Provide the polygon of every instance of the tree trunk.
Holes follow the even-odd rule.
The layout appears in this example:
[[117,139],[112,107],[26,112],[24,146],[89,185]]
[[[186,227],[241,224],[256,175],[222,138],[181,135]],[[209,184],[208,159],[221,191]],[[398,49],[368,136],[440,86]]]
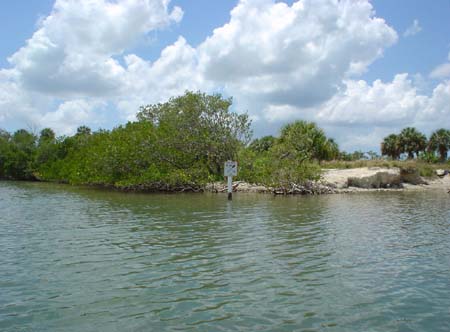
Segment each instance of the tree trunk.
[[441,148],[439,151],[440,155],[440,158],[441,162],[445,162],[447,158],[447,150],[445,148]]

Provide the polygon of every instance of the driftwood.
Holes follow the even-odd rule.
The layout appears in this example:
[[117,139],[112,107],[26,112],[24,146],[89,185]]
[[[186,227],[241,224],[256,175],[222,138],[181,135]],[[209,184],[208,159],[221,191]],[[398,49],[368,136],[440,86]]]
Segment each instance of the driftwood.
[[336,193],[335,188],[329,185],[324,185],[320,183],[311,181],[308,181],[302,184],[290,183],[289,186],[285,187],[274,188],[271,192],[275,195],[312,195],[329,194]]
[[[262,193],[270,193],[276,195],[315,195],[336,193],[336,187],[330,184],[325,185],[314,181],[309,181],[301,184],[291,183],[286,186],[281,186],[273,188],[255,184],[251,184],[240,181],[235,181],[232,186],[233,192]],[[227,192],[227,186],[222,183],[213,183],[206,186],[205,190],[214,193],[223,193]]]

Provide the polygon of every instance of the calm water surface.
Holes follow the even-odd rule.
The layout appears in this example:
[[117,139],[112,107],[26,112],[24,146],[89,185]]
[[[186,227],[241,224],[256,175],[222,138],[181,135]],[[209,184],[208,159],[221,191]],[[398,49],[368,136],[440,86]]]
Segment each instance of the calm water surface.
[[312,197],[276,197],[261,195],[237,195],[231,204],[221,195],[143,195],[115,193],[47,184],[0,182],[0,331],[362,331],[450,331],[450,196],[443,192],[409,193],[382,193]]

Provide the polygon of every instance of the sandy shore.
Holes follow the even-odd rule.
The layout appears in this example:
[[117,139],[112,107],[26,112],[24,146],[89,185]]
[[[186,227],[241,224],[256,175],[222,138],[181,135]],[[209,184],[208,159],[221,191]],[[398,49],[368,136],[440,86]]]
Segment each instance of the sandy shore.
[[[320,193],[325,194],[340,193],[366,192],[371,191],[412,191],[439,190],[447,192],[450,190],[450,174],[443,177],[423,178],[415,174],[404,175],[399,168],[363,167],[365,168],[341,169],[332,169],[324,170],[320,181],[314,183],[304,190],[297,193]],[[264,193],[280,193],[280,191],[259,185],[246,183],[241,181],[237,181],[233,183],[233,192]],[[226,192],[227,189],[225,183],[215,183],[208,186],[205,190],[215,192]]]
[[372,177],[379,173],[386,173],[393,176],[400,176],[400,169],[396,168],[364,167],[365,168],[343,169],[335,169],[325,170],[323,174],[322,181],[323,183],[328,184],[335,185],[339,193],[340,192],[367,191],[394,190],[450,190],[450,175],[447,175],[441,178],[436,176],[432,178],[420,178],[423,182],[422,184],[418,183],[410,183],[401,181],[401,187],[397,189],[394,185],[392,188],[364,188],[349,186],[349,179],[352,178],[360,178],[359,179]]

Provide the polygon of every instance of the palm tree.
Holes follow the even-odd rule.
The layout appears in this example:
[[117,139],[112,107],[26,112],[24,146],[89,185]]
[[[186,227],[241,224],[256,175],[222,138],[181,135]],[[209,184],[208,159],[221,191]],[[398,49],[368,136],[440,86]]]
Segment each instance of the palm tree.
[[402,130],[399,136],[401,146],[403,151],[408,154],[408,159],[414,159],[414,153],[419,154],[419,152],[424,151],[427,145],[426,136],[420,132],[415,128],[411,127],[407,127]]
[[438,151],[440,156],[440,161],[445,162],[447,158],[447,153],[450,148],[450,131],[442,128],[438,130],[437,130],[431,134],[428,146],[428,151]]
[[390,134],[390,135],[384,138],[382,143],[381,144],[381,151],[382,155],[386,155],[392,158],[393,159],[398,159],[400,156],[402,152],[399,136],[395,134]]
[[81,126],[77,128],[77,132],[76,135],[87,136],[91,135],[92,132],[90,128],[84,125]]
[[326,151],[327,149],[326,155],[326,159],[329,160],[333,160],[338,158],[340,153],[338,144],[337,143],[333,138],[328,138],[326,144]]
[[39,145],[41,145],[46,142],[54,142],[56,137],[55,134],[55,133],[52,129],[48,128],[45,128],[41,130],[39,139],[38,144]]
[[323,130],[314,123],[301,120],[286,125],[282,128],[279,143],[283,146],[285,151],[290,150],[289,154],[293,154],[303,159],[313,159],[318,161],[334,159],[338,154],[339,149],[337,143],[332,139],[327,138]]
[[275,143],[277,139],[273,136],[269,135],[270,136],[266,136],[259,138],[255,139],[250,143],[249,148],[254,151],[259,153],[269,151]]

